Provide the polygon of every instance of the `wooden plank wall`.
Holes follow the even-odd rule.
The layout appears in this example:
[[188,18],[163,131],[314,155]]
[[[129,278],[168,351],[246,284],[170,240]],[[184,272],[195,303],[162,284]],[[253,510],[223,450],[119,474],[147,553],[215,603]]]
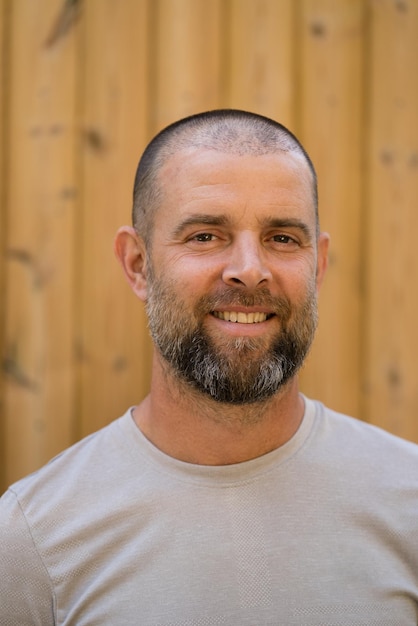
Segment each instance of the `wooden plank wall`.
[[321,225],[332,234],[330,266],[320,303],[321,322],[315,346],[302,375],[302,390],[330,405],[418,442],[418,249],[415,241],[418,219],[418,0],[117,0],[0,0],[0,291],[0,346],[3,360],[0,378],[0,488],[36,468],[64,447],[113,419],[147,393],[151,351],[143,309],[129,290],[113,257],[112,240],[118,226],[130,220],[132,182],[138,157],[153,133],[181,116],[216,107],[245,108],[269,115],[289,126],[301,138],[316,163],[320,180]]

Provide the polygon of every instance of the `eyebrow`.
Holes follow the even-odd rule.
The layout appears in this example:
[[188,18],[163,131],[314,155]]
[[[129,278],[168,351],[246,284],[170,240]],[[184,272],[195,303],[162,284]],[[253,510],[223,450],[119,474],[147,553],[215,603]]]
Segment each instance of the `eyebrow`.
[[282,218],[270,217],[259,220],[261,226],[268,228],[292,228],[300,230],[308,238],[312,237],[312,231],[310,227],[306,223],[301,220],[294,218]]
[[[226,215],[201,214],[192,214],[179,223],[174,230],[173,234],[175,237],[180,236],[185,229],[191,226],[205,225],[212,226],[224,226],[231,222]],[[259,220],[260,226],[266,228],[291,228],[300,230],[308,239],[312,238],[312,232],[310,227],[303,221],[295,218],[284,218],[269,217]]]
[[223,226],[229,223],[228,218],[224,215],[202,214],[192,214],[183,220],[178,224],[174,230],[173,234],[175,237],[180,236],[185,229],[191,226],[205,225],[216,226]]

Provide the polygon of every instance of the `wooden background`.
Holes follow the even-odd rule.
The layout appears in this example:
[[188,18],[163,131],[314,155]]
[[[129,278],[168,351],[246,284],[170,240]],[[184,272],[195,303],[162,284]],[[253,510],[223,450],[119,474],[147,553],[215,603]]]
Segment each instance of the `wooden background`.
[[338,409],[381,426],[404,437],[418,440],[418,0],[0,0],[0,244],[1,450],[1,488],[39,466],[64,447],[112,420],[145,395],[149,383],[150,347],[142,305],[135,300],[112,254],[112,239],[118,226],[130,221],[132,179],[140,153],[153,134],[168,123],[187,114],[218,107],[244,108],[268,115],[289,126],[302,140],[319,169],[322,227],[332,234],[331,263],[321,298],[319,335],[302,378],[302,390]]

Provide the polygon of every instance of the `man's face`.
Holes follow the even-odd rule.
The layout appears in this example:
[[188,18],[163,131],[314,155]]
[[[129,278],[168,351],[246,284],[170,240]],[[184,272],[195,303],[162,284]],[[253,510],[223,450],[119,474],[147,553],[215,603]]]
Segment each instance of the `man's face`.
[[316,291],[325,266],[326,240],[320,236],[318,249],[310,170],[302,158],[288,153],[260,156],[238,156],[205,150],[190,150],[175,153],[162,168],[159,177],[163,189],[162,202],[155,214],[147,270],[147,308],[151,334],[159,352],[175,374],[218,401],[241,404],[263,401],[275,394],[297,371],[304,359],[312,341],[316,325]]

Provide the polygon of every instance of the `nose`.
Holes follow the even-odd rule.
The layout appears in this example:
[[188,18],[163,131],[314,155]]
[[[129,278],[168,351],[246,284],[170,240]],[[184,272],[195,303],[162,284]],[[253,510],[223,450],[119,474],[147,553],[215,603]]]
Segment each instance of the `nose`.
[[223,271],[223,281],[230,286],[235,286],[240,285],[249,289],[254,289],[261,285],[267,286],[272,278],[272,274],[266,263],[265,254],[260,243],[256,237],[250,233],[241,236],[234,241],[228,249],[228,259]]

